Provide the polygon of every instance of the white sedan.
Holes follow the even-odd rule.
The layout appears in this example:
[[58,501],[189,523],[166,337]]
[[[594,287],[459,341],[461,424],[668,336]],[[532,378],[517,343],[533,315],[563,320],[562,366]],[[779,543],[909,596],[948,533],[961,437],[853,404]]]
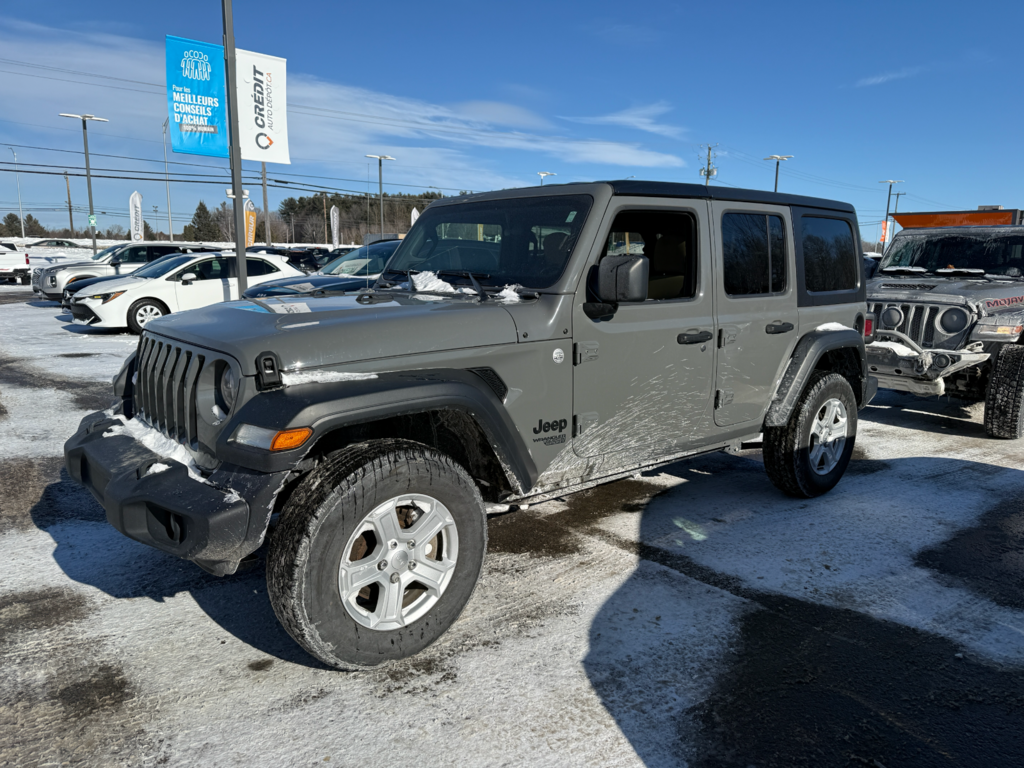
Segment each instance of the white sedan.
[[[137,335],[147,323],[161,316],[238,298],[237,262],[233,253],[168,255],[121,279],[99,282],[94,291],[87,289],[80,291],[71,301],[70,310],[75,321],[102,328],[128,328]],[[247,256],[247,279],[250,286],[270,280],[298,276],[305,274],[289,264],[284,256],[261,254]]]

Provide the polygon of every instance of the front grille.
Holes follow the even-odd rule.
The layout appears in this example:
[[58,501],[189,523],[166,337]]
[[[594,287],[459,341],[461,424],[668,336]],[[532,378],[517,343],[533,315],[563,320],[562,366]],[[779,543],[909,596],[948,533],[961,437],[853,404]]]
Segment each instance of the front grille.
[[196,407],[196,390],[198,379],[205,366],[213,363],[206,354],[177,343],[161,341],[143,334],[137,356],[137,374],[134,395],[136,413],[147,423],[172,439],[194,449],[198,448],[198,423]]
[[[876,302],[869,305],[875,316],[878,331],[894,330],[906,335],[923,348],[941,346],[964,333],[948,335],[936,328],[936,320],[943,309],[948,308],[948,305],[917,304],[889,302]],[[882,314],[887,307],[897,307],[903,312],[903,320],[896,328],[887,327],[882,320]]]
[[908,291],[923,290],[932,290],[936,287],[936,284],[923,284],[901,283],[881,283],[878,287],[882,289],[893,290],[904,290]]
[[39,267],[32,270],[32,274],[31,283],[34,288],[39,288],[41,283],[41,275],[42,271]]

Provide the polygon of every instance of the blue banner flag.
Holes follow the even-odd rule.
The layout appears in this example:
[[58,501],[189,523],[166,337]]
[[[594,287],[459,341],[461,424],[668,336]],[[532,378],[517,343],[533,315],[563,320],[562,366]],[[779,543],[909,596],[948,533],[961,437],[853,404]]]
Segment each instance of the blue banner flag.
[[168,35],[166,39],[166,75],[170,133],[174,152],[225,158],[229,156],[228,113],[226,98],[226,78],[223,46],[186,39]]

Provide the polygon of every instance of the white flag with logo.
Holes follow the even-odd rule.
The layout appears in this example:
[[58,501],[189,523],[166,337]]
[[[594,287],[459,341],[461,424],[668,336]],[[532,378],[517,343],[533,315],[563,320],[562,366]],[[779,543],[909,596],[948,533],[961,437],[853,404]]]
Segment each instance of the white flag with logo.
[[333,248],[337,249],[339,247],[340,239],[340,213],[338,207],[333,205],[330,212],[331,232]]
[[143,240],[144,232],[144,227],[142,213],[142,195],[135,190],[130,197],[129,205],[130,207],[130,233],[132,242],[138,242]]
[[420,215],[417,209],[414,206],[411,213],[411,224],[415,224]]
[[239,132],[242,159],[269,163],[290,164],[287,127],[286,84],[286,59],[236,49],[237,87],[236,91],[239,116]]

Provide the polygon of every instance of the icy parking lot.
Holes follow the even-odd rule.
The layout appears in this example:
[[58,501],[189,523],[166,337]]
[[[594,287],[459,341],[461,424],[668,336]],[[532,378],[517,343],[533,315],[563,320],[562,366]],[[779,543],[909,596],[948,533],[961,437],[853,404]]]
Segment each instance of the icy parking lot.
[[768,482],[757,451],[701,458],[489,520],[490,548],[483,578],[464,614],[449,633],[418,657],[370,672],[340,673],[323,668],[302,652],[277,624],[267,599],[262,566],[224,580],[123,537],[106,524],[102,509],[62,469],[62,445],[86,413],[109,406],[110,378],[136,344],[136,337],[73,326],[55,303],[33,301],[24,287],[0,288],[0,766],[69,765],[272,766],[331,765],[390,768],[397,766],[1004,766],[1024,764],[1024,443],[988,440],[978,406],[885,393],[862,412],[855,461],[835,491],[811,502],[785,498]]

